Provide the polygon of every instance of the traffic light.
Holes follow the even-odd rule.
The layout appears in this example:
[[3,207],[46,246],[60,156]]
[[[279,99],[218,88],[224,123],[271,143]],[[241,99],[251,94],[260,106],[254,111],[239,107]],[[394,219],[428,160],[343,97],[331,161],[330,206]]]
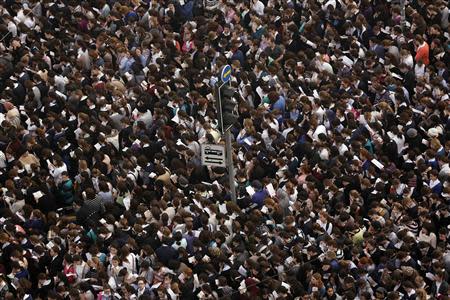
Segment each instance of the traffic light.
[[235,93],[236,93],[236,89],[226,84],[219,88],[218,95],[219,95],[217,111],[220,131],[223,133],[228,129],[238,120],[238,116],[234,113],[237,106],[237,102],[234,97]]

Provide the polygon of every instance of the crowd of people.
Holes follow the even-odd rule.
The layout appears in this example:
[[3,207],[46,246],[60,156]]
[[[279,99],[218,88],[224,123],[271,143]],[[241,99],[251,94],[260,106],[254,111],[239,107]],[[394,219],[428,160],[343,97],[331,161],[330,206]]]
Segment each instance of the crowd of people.
[[[125,0],[0,0],[0,299],[100,300],[127,299],[183,300],[254,299],[393,299],[450,299],[450,124],[449,73],[450,51],[448,0]],[[232,199],[227,168],[201,165],[201,145],[225,143],[218,126],[215,87],[220,84],[220,69],[227,64],[232,66],[231,86],[235,92],[237,122],[231,127],[237,200]]]

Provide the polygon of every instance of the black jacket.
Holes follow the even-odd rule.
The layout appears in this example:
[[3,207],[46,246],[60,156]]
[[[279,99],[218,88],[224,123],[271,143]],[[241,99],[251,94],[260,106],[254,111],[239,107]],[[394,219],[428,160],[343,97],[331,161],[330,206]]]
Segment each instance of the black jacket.
[[175,259],[177,259],[178,255],[178,253],[175,249],[171,247],[166,245],[163,245],[157,249],[155,251],[158,258],[160,262],[167,266],[169,261]]
[[89,200],[85,201],[78,211],[77,210],[76,217],[77,223],[83,226],[85,226],[90,222],[92,222],[97,223],[97,222],[100,218],[101,214],[104,212],[104,208],[103,204],[99,198]]

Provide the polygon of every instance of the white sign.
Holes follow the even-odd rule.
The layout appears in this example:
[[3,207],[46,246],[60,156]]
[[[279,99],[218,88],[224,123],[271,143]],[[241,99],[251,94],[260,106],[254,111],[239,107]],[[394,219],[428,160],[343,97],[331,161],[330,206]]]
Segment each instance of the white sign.
[[225,167],[226,166],[225,161],[225,148],[223,145],[207,144],[203,144],[201,147],[202,151],[201,153],[202,165],[211,166]]

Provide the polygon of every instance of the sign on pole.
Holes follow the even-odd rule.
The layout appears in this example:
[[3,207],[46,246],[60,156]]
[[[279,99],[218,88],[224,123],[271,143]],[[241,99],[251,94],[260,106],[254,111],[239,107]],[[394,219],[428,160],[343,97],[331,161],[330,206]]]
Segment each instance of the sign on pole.
[[232,70],[230,65],[225,65],[222,70],[221,73],[221,79],[223,83],[224,83],[228,82],[231,78],[231,76]]
[[201,155],[202,165],[209,166],[224,167],[226,166],[225,153],[225,147],[222,145],[208,144],[202,144],[201,147]]

